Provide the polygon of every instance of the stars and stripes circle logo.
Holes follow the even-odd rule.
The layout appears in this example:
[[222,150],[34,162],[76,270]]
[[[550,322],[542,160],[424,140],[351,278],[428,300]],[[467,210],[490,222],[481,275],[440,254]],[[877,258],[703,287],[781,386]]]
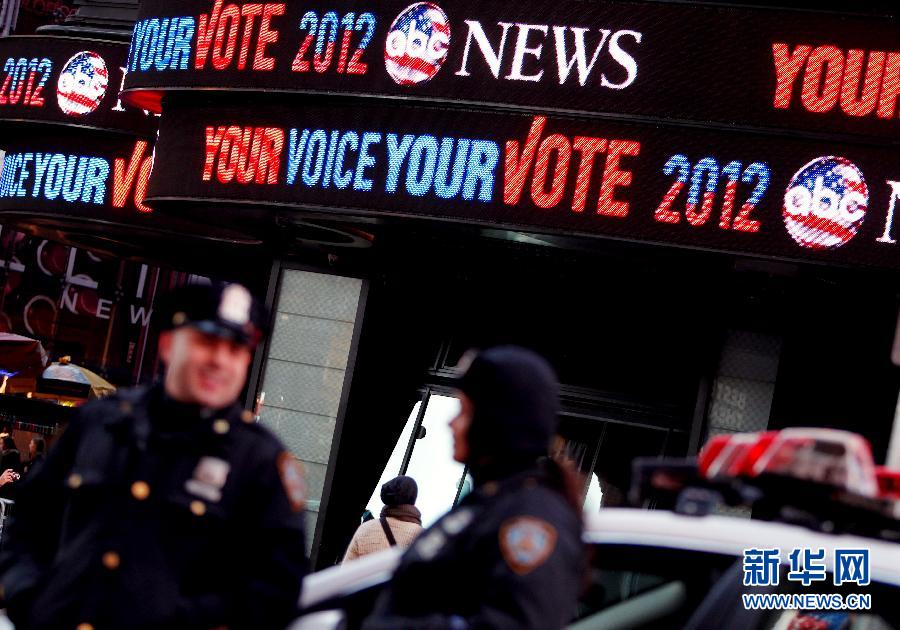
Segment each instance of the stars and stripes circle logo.
[[91,113],[97,109],[105,96],[108,85],[109,75],[106,64],[102,57],[95,52],[84,51],[76,54],[67,62],[63,68],[58,81],[57,92],[59,107],[66,114],[72,116],[82,116]]
[[793,177],[784,198],[783,216],[788,233],[801,246],[812,249],[834,249],[843,246],[855,237],[864,221],[869,201],[869,191],[863,175],[859,168],[846,158],[834,156],[823,156],[815,159],[802,167]]
[[448,17],[439,6],[426,2],[421,2],[409,6],[397,17],[390,27],[385,44],[385,62],[388,73],[398,85],[412,85],[428,81],[436,75],[447,58],[450,39],[450,30]]

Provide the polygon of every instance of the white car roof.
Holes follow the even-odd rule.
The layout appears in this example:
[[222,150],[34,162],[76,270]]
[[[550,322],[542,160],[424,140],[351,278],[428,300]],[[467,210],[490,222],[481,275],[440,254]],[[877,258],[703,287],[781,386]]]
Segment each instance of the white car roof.
[[[900,544],[855,536],[819,533],[799,526],[727,516],[686,516],[667,511],[623,508],[604,508],[597,514],[585,515],[584,541],[588,543],[652,546],[741,557],[746,548],[780,548],[784,562],[793,548],[822,548],[826,550],[826,567],[832,570],[833,550],[838,548],[869,549],[871,578],[875,581],[900,586]],[[329,598],[385,581],[396,566],[403,551],[400,547],[390,549],[311,574],[304,579],[300,607],[307,607]]]
[[900,586],[900,544],[865,537],[819,533],[803,527],[779,523],[726,516],[686,516],[667,511],[620,508],[605,508],[597,514],[586,515],[584,540],[593,544],[617,544],[653,546],[740,556],[746,548],[780,548],[784,562],[793,548],[826,549],[826,566],[832,570],[833,550],[842,548],[869,549],[871,576],[874,581]]

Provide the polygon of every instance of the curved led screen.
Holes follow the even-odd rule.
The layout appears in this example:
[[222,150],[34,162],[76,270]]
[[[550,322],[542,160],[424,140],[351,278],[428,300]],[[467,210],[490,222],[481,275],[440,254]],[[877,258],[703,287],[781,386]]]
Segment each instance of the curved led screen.
[[897,20],[800,11],[649,2],[586,2],[573,0],[533,3],[486,3],[467,0],[356,2],[347,0],[283,3],[235,3],[222,0],[143,0],[128,59],[123,100],[159,112],[166,92],[196,90],[299,92],[451,101],[526,108],[530,110],[613,115],[641,120],[667,120],[844,134],[863,134],[885,142],[900,139],[900,47]]
[[768,134],[732,133],[552,116],[465,111],[427,107],[366,107],[331,104],[298,108],[289,106],[245,107],[179,106],[164,115],[147,202],[170,200],[244,204],[248,207],[282,206],[336,215],[419,217],[553,233],[583,234],[812,261],[897,267],[899,262],[894,214],[900,194],[900,171],[894,150],[846,143],[781,138]]
[[157,117],[149,113],[125,107],[119,99],[119,91],[123,84],[128,46],[120,43],[68,37],[23,36],[0,38],[0,122],[7,124],[16,122],[39,123],[113,131],[135,136],[153,138],[157,127]]

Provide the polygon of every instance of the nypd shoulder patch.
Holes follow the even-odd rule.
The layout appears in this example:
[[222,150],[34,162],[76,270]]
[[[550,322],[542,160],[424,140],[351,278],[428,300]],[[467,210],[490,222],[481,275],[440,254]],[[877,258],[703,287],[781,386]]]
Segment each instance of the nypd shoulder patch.
[[526,575],[542,565],[552,554],[555,548],[557,540],[557,531],[551,524],[542,519],[529,516],[523,516],[508,520],[500,527],[499,540],[502,554],[506,562],[512,571],[519,575]]
[[288,452],[282,452],[278,457],[277,464],[281,480],[287,497],[293,510],[298,512],[304,509],[306,503],[307,493],[303,467],[301,463],[297,460]]

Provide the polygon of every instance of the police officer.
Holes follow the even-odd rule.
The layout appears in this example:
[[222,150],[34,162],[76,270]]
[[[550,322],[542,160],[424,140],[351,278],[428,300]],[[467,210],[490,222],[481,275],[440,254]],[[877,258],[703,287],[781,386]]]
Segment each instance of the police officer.
[[517,347],[496,347],[478,354],[458,382],[461,411],[450,423],[454,438],[454,459],[468,466],[476,487],[459,505],[419,536],[402,559],[392,581],[363,627],[367,629],[404,629],[531,628],[546,630],[563,627],[574,615],[583,569],[579,499],[573,475],[545,456],[557,424],[558,385],[550,366],[534,353]]
[[163,312],[166,328],[159,337],[159,354],[167,369],[162,385],[126,390],[81,408],[43,464],[22,486],[11,531],[4,533],[6,551],[0,564],[5,603],[10,618],[21,628],[228,628],[285,627],[296,611],[302,577],[307,570],[304,539],[304,489],[302,471],[280,442],[236,403],[267,319],[264,309],[242,285],[188,286],[171,295]]

